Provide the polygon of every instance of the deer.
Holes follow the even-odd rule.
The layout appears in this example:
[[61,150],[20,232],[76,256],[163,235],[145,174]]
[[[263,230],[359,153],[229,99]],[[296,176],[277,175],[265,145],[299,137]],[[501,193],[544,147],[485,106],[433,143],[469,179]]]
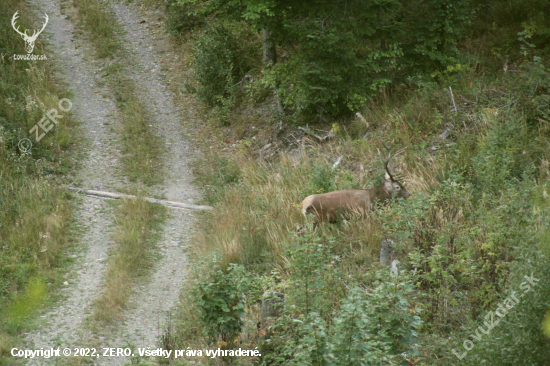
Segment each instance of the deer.
[[385,169],[384,182],[379,186],[368,189],[354,189],[340,190],[322,194],[314,194],[307,197],[302,201],[301,206],[302,212],[306,218],[308,214],[314,215],[314,230],[322,221],[327,221],[331,223],[337,222],[339,217],[349,218],[352,216],[366,217],[367,213],[373,209],[377,203],[384,204],[393,197],[406,199],[411,195],[398,180],[396,176],[391,170],[388,165],[392,157],[391,152],[392,144],[389,148],[383,143],[388,155],[385,160],[379,150],[378,150]]
[[32,53],[37,38],[42,32],[45,28],[48,23],[49,18],[47,14],[44,15],[45,22],[44,22],[41,30],[39,31],[34,30],[33,35],[31,36],[27,35],[27,29],[24,33],[19,30],[19,26],[16,26],[16,21],[18,17],[18,11],[16,11],[12,18],[11,23],[14,30],[22,37],[25,42],[25,47],[28,54]]

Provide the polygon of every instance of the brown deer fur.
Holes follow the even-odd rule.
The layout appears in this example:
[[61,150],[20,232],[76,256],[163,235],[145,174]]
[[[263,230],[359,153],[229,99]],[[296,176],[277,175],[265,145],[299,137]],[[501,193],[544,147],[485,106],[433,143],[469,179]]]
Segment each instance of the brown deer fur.
[[392,176],[386,173],[385,180],[382,185],[369,189],[352,189],[335,191],[323,194],[316,194],[306,197],[303,201],[301,207],[304,215],[313,214],[316,227],[321,221],[336,222],[339,216],[343,218],[349,218],[352,216],[360,216],[365,217],[368,211],[372,210],[377,201],[382,204],[393,196],[402,198],[406,198],[410,195],[403,186],[398,182],[394,180]]

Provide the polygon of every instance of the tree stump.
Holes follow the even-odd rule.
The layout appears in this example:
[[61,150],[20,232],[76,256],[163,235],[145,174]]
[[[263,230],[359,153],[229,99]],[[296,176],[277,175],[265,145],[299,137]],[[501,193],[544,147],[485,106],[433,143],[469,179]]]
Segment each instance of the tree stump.
[[284,300],[284,294],[277,292],[273,291],[269,291],[264,293],[262,297],[261,318],[261,327],[264,328],[269,322],[269,318],[277,318],[282,307]]
[[380,263],[384,264],[389,266],[394,259],[395,254],[394,247],[394,243],[392,239],[386,239],[382,240],[382,245],[380,253]]
[[268,291],[262,295],[261,318],[259,326],[259,331],[262,339],[260,348],[262,354],[261,358],[265,365],[270,365],[272,362],[269,357],[265,356],[273,352],[274,346],[271,342],[270,339],[273,334],[268,328],[271,321],[278,318],[283,307],[284,299],[284,294],[273,291]]

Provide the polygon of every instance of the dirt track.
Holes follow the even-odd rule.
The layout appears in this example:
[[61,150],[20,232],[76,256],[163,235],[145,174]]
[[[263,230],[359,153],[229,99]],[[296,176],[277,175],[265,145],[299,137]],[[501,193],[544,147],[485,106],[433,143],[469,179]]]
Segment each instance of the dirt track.
[[[42,316],[44,323],[37,331],[27,335],[28,348],[73,347],[157,347],[158,338],[166,328],[167,314],[177,304],[180,290],[185,280],[186,260],[185,249],[188,245],[194,212],[181,209],[171,209],[157,248],[160,257],[149,280],[137,288],[123,319],[115,328],[92,330],[87,321],[93,301],[101,292],[109,251],[112,246],[113,210],[105,200],[91,197],[78,197],[77,222],[83,233],[80,237],[82,251],[78,256],[68,284],[62,291],[64,300]],[[39,10],[48,14],[50,20],[44,34],[50,44],[48,56],[73,95],[73,112],[82,123],[82,128],[90,144],[85,149],[86,157],[77,173],[74,185],[85,188],[119,192],[131,185],[123,175],[120,162],[121,152],[120,139],[113,127],[119,122],[115,102],[99,72],[101,61],[94,60],[92,46],[82,37],[75,38],[75,26],[61,10],[62,0],[36,0]],[[165,174],[164,184],[152,188],[153,193],[169,200],[192,203],[199,195],[191,183],[191,174],[188,163],[193,151],[185,137],[181,112],[176,109],[163,77],[158,59],[166,44],[159,43],[149,31],[136,6],[114,3],[111,9],[125,30],[123,43],[128,56],[128,64],[125,70],[126,76],[135,82],[139,98],[153,117],[154,131],[165,142],[167,152],[164,167],[159,167],[159,174]],[[131,360],[123,357],[98,358],[98,365],[119,365],[127,363]],[[32,360],[29,364],[54,364],[55,360]]]

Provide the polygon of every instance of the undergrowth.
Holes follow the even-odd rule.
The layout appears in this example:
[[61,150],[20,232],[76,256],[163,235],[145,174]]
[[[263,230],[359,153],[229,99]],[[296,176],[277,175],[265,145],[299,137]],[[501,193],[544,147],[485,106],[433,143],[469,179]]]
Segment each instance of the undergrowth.
[[[241,8],[230,2],[179,1],[168,7],[194,17],[193,30],[171,28],[180,42],[193,43],[197,54],[213,52],[203,45],[218,36],[209,30],[219,23],[235,36],[246,22],[252,30],[271,27],[287,37],[273,38],[282,61],[251,70],[253,82],[248,86],[237,77],[217,77],[245,59],[221,65],[214,62],[193,66],[203,70],[214,67],[208,80],[197,74],[194,88],[206,90],[217,83],[225,99],[240,98],[220,117],[216,110],[208,116],[223,121],[222,133],[233,130],[270,130],[277,126],[321,121],[303,117],[331,114],[337,131],[333,141],[307,144],[307,136],[293,146],[273,138],[268,141],[281,147],[276,155],[264,160],[252,137],[234,143],[208,143],[208,152],[194,165],[198,182],[205,187],[206,201],[216,209],[200,216],[193,251],[196,268],[180,313],[181,326],[170,334],[170,347],[225,348],[262,347],[262,358],[221,358],[223,364],[316,365],[442,365],[459,364],[480,365],[545,365],[549,357],[548,322],[550,248],[548,244],[550,204],[548,200],[550,116],[550,71],[545,3],[488,1],[475,5],[461,1],[457,9],[451,9],[441,1],[423,2],[417,13],[423,18],[433,5],[438,9],[433,25],[406,20],[410,34],[384,38],[383,28],[374,42],[370,39],[352,49],[359,53],[370,43],[381,50],[376,77],[382,87],[364,94],[348,86],[345,61],[335,66],[326,60],[343,46],[324,42],[339,19],[306,26],[315,17],[304,20],[299,6],[286,12],[261,1],[273,14],[259,8]],[[298,206],[307,195],[340,189],[372,187],[380,183],[384,168],[378,157],[379,140],[395,142],[396,149],[405,148],[393,161],[412,197],[376,209],[368,218],[321,224],[314,232]],[[259,323],[262,293],[275,290],[285,295],[282,311],[268,329]],[[402,273],[394,278],[378,259],[382,239],[392,238]],[[480,333],[488,314],[497,310],[514,291],[524,295],[495,327]],[[259,38],[251,37],[235,48],[256,47],[256,58],[260,58]],[[540,280],[531,292],[521,291],[526,274]],[[360,112],[366,118],[337,118],[344,108]],[[278,92],[285,105],[284,114],[274,112]],[[211,136],[218,136],[219,124],[210,125]],[[344,53],[339,56],[349,62],[355,56]],[[414,6],[396,12],[408,15]],[[280,14],[292,15],[276,23]],[[207,359],[189,358],[204,365]],[[389,61],[402,60],[400,67]],[[320,1],[318,7],[333,5]],[[354,87],[366,80],[354,80]],[[357,94],[341,97],[351,90]]]

